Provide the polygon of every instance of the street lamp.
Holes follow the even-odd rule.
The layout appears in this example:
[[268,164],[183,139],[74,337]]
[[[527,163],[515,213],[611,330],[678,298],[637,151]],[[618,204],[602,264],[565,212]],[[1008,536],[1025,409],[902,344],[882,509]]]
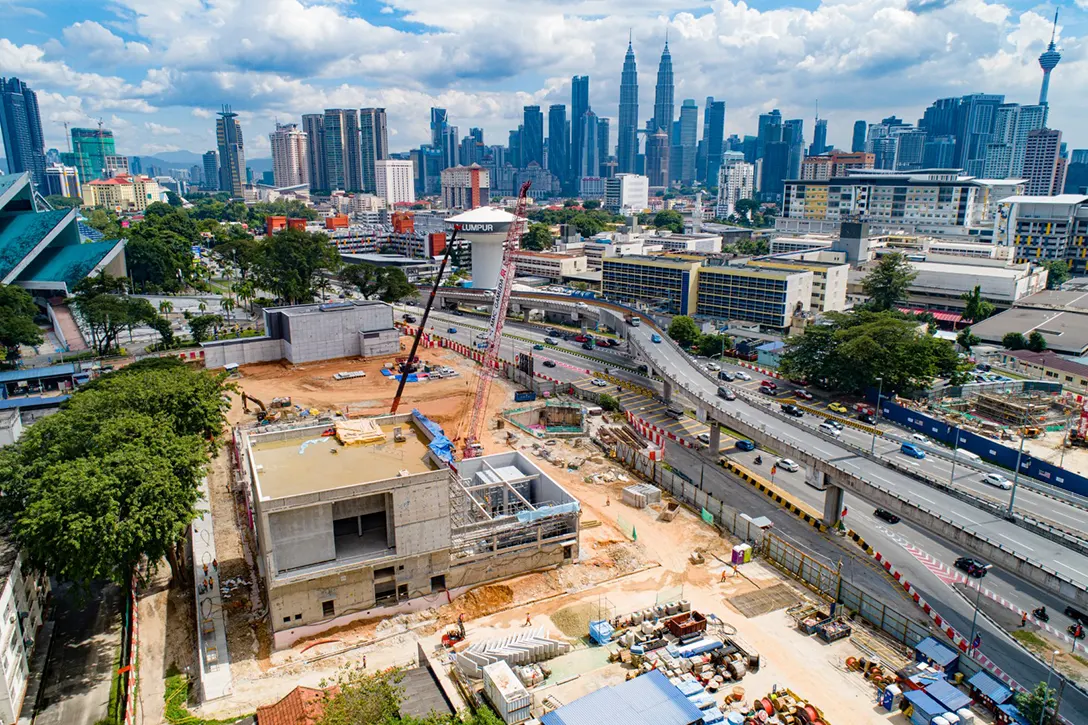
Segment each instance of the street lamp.
[[[876,420],[878,421],[880,416],[882,393],[882,385],[883,381],[882,377],[877,377],[878,385],[878,397],[876,403]],[[872,456],[875,452],[875,443],[878,430],[876,424],[874,422],[872,437],[871,450],[870,452]]]
[[979,609],[981,590],[981,581],[992,567],[992,564],[986,564],[982,569],[981,573],[978,578],[974,611],[971,627],[970,646],[974,649],[975,638],[977,633],[976,626]]
[[1060,652],[1056,650],[1052,652],[1052,658],[1050,667],[1048,670],[1048,677],[1046,685],[1046,693],[1044,696],[1044,700],[1040,715],[1039,725],[1043,725],[1044,720],[1046,713],[1046,700],[1049,699],[1049,694],[1050,688],[1049,688],[1051,676],[1054,672],[1056,655]]
[[1007,516],[1012,517],[1019,476],[1025,439],[1024,424],[1023,418],[1021,421],[1020,435],[1021,439],[1017,458],[1010,498],[1007,510]]
[[958,446],[960,430],[957,425],[956,431],[954,451],[951,470],[950,479],[949,483],[952,484],[954,480],[954,476],[958,455]]

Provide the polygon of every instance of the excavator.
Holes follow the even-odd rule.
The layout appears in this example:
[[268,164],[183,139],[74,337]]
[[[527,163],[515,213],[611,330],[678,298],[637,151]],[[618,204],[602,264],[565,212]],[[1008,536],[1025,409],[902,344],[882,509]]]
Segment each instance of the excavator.
[[248,394],[243,390],[241,394],[243,406],[243,410],[247,415],[250,411],[247,401],[252,402],[261,409],[257,413],[257,421],[263,421],[267,414],[267,409],[265,404],[260,400]]

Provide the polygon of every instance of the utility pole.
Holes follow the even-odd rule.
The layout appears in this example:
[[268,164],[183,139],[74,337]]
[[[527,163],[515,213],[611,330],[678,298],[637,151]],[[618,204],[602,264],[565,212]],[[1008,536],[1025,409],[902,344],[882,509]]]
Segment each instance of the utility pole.
[[[879,384],[878,391],[878,396],[876,404],[876,421],[879,421],[881,409],[882,389],[883,380],[881,376],[877,378]],[[874,430],[872,435],[871,452],[870,450],[871,455],[875,455],[875,444],[877,433],[877,427],[874,422]]]
[[960,430],[957,425],[956,430],[955,444],[950,477],[950,486],[953,482],[958,455],[958,446]]
[[1011,518],[1013,514],[1014,503],[1017,489],[1025,438],[1024,430],[1025,424],[1023,417],[1021,418],[1020,435],[1021,439],[1016,462],[1016,468],[1014,472],[1014,477],[1007,512],[1007,516]]

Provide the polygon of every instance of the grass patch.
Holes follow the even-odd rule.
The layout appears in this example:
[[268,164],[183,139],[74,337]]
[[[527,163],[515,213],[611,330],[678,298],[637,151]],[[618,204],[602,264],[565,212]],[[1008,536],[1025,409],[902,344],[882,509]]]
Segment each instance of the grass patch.
[[1070,654],[1074,659],[1082,665],[1088,667],[1088,658],[1081,655],[1075,654]]
[[170,725],[230,725],[236,722],[244,716],[220,720],[205,719],[194,716],[187,711],[187,706],[190,690],[190,683],[188,678],[173,666],[167,672],[164,697],[165,705],[164,713],[166,722]]
[[1050,649],[1047,642],[1033,632],[1022,630],[1016,630],[1011,633],[1012,637],[1022,644],[1030,648],[1043,650]]

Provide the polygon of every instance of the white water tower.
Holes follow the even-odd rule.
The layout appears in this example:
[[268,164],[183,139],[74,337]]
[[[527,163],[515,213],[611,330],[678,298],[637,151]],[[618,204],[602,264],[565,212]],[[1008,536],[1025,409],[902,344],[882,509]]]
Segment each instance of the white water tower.
[[460,226],[459,239],[467,240],[471,244],[472,282],[472,289],[492,289],[496,286],[502,262],[503,244],[511,224],[518,223],[520,233],[524,233],[525,221],[498,207],[480,207],[446,219],[447,234],[451,235],[455,226]]

